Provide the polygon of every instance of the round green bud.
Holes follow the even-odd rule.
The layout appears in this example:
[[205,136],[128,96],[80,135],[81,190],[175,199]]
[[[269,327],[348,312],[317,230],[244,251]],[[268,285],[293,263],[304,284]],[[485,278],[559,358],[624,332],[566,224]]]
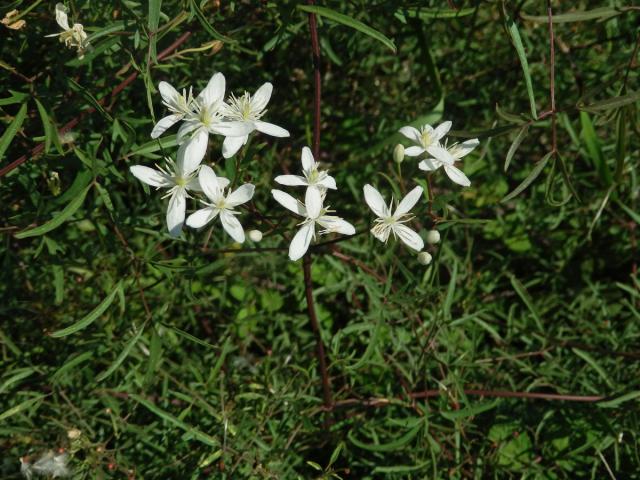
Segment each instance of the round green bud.
[[393,153],[393,158],[396,163],[400,163],[404,160],[405,154],[405,149],[403,145],[399,144],[395,146]]
[[440,233],[436,230],[431,230],[427,232],[426,239],[427,243],[432,244],[436,244],[440,242],[441,237]]
[[263,237],[263,235],[261,231],[257,230],[251,230],[248,232],[248,236],[251,241],[256,242],[256,243],[261,241]]
[[430,264],[432,260],[432,257],[430,253],[426,252],[423,251],[418,254],[418,262],[421,264],[426,266]]

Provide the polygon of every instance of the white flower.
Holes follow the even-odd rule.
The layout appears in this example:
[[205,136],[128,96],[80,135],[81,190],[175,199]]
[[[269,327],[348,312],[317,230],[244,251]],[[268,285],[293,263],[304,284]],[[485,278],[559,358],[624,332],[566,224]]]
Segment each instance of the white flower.
[[[276,125],[262,121],[261,118],[266,112],[266,108],[271,96],[273,88],[272,84],[267,82],[260,87],[255,93],[253,97],[246,91],[242,96],[237,97],[232,94],[222,108],[223,115],[228,120],[241,122],[250,128],[250,132],[256,130],[275,137],[287,137],[290,135],[288,131]],[[224,158],[229,158],[236,154],[239,149],[248,142],[248,133],[242,136],[227,136],[223,143],[223,154]]]
[[232,192],[225,195],[224,189],[228,184],[228,180],[221,177],[217,177],[212,169],[206,165],[201,167],[199,175],[201,189],[212,203],[202,201],[207,207],[195,212],[188,217],[186,222],[189,227],[196,228],[201,228],[219,215],[224,230],[238,243],[243,243],[245,239],[245,235],[242,226],[235,216],[239,213],[233,209],[239,205],[246,203],[253,197],[255,186],[251,184],[244,184]]
[[159,85],[159,90],[163,99],[163,103],[169,110],[172,113],[160,119],[154,127],[151,134],[151,138],[157,138],[169,128],[189,114],[193,113],[193,95],[191,86],[188,93],[185,88],[181,94],[171,85],[167,82],[162,81]]
[[231,137],[248,135],[252,131],[252,127],[245,122],[233,121],[225,121],[222,111],[224,105],[225,79],[223,73],[216,73],[211,78],[204,90],[190,103],[192,110],[184,116],[184,121],[178,132],[178,142],[186,143],[190,158],[197,159],[199,164],[202,160],[206,152],[209,134],[218,134]]
[[449,120],[438,125],[435,129],[429,125],[425,125],[419,130],[410,126],[403,127],[398,131],[414,143],[414,145],[405,149],[405,156],[415,157],[421,155],[432,145],[439,145],[440,140],[449,132],[452,124]]
[[60,42],[64,42],[68,48],[77,48],[79,58],[82,59],[89,45],[86,32],[84,32],[83,25],[78,23],[73,24],[73,27],[69,27],[67,12],[67,8],[61,3],[57,3],[55,7],[55,13],[57,24],[64,30],[61,33],[46,35],[46,37],[51,37],[60,36]]
[[455,144],[448,148],[437,145],[430,146],[427,151],[434,158],[427,158],[419,163],[419,169],[427,171],[434,171],[443,166],[446,173],[453,182],[466,187],[470,186],[470,181],[462,171],[453,165],[457,161],[469,153],[479,145],[479,139],[472,139],[461,143]]
[[315,237],[316,233],[315,226],[317,224],[324,229],[318,232],[321,235],[329,233],[338,233],[346,235],[351,235],[355,234],[355,228],[349,223],[337,216],[326,214],[332,212],[328,207],[323,207],[323,196],[317,188],[308,188],[306,192],[304,204],[285,192],[275,189],[271,191],[272,195],[280,204],[294,213],[305,218],[300,229],[293,238],[289,250],[289,258],[294,261],[302,258],[307,251],[311,242]]
[[421,237],[414,231],[404,224],[412,219],[409,212],[421,197],[423,190],[420,186],[416,187],[406,195],[397,206],[393,215],[391,211],[393,200],[388,207],[381,195],[373,186],[366,184],[364,188],[365,201],[371,209],[379,218],[375,219],[376,225],[371,229],[371,233],[382,242],[386,243],[389,237],[390,233],[392,233],[408,246],[416,251],[420,251],[424,248],[424,243]]
[[317,164],[310,149],[305,146],[302,150],[301,159],[304,177],[296,175],[281,175],[275,178],[275,181],[286,186],[304,186],[317,188],[321,194],[328,189],[337,189],[335,179],[329,175],[327,171],[319,171]]
[[68,459],[68,455],[65,453],[54,454],[53,451],[49,451],[41,456],[35,463],[31,464],[26,460],[20,457],[21,465],[21,472],[23,476],[29,480],[31,479],[34,472],[39,475],[54,478],[64,477],[70,475],[67,465]]
[[170,197],[166,218],[168,229],[172,237],[180,234],[185,219],[186,199],[190,197],[187,191],[201,191],[197,176],[198,163],[189,159],[186,146],[182,145],[178,151],[176,163],[166,157],[166,167],[155,169],[140,165],[130,167],[131,173],[142,182],[157,188],[169,189],[163,198]]

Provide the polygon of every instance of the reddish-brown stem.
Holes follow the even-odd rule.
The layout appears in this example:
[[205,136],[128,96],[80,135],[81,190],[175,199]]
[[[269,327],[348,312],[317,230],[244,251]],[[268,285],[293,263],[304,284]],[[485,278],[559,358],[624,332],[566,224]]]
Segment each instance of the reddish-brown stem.
[[550,71],[549,75],[550,81],[551,122],[552,126],[552,151],[554,155],[557,153],[557,134],[556,115],[555,92],[555,51],[553,23],[553,17],[551,4],[551,0],[547,0],[548,21],[550,48]]
[[[39,144],[28,153],[20,157],[1,169],[0,170],[0,177],[4,176],[16,168],[29,159],[39,155],[44,150],[45,142]],[[112,100],[137,78],[139,72],[134,72],[113,89],[111,93],[98,101],[99,105],[104,105],[108,98]],[[96,111],[94,107],[89,107],[63,126],[58,132],[60,135],[65,133],[75,127],[87,115],[91,114]],[[159,61],[173,52],[189,38],[192,32],[185,32],[168,47],[159,53],[157,57]]]
[[[332,389],[329,375],[324,346],[316,313],[313,296],[313,287],[311,269],[312,262],[311,253],[307,252],[303,259],[303,269],[306,301],[309,319],[316,341],[316,346],[323,391],[324,406],[327,410],[324,421],[326,429],[331,423]],[[317,27],[317,20],[315,14],[309,13],[309,26],[310,30],[314,72],[314,130],[312,150],[315,158],[319,161],[320,153],[321,113],[321,82],[319,41]],[[314,5],[314,0],[307,0],[310,5]]]

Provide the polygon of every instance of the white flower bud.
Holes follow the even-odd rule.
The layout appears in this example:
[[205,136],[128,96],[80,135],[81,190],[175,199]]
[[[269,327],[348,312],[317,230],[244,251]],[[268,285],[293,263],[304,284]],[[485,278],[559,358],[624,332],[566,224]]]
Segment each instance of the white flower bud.
[[427,232],[426,240],[428,244],[436,244],[440,242],[441,237],[440,233],[436,230],[431,230]]
[[256,243],[261,241],[263,237],[263,235],[261,231],[257,230],[251,230],[248,232],[248,236],[251,241],[256,242]]
[[432,260],[432,255],[427,252],[423,251],[418,254],[418,262],[421,264],[426,266],[430,264]]
[[398,144],[394,149],[393,154],[393,158],[395,162],[399,164],[400,162],[401,164],[404,159],[405,155],[405,149],[403,145],[402,144]]

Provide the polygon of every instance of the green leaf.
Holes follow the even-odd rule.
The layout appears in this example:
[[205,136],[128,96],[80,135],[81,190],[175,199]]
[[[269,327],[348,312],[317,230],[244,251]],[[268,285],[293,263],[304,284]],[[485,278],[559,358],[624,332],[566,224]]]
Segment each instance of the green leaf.
[[113,123],[113,119],[111,115],[105,110],[100,102],[87,89],[71,78],[67,77],[67,80],[71,86],[72,90],[77,91],[92,105],[94,109],[104,117],[109,123]]
[[533,119],[537,118],[537,113],[531,77],[524,47],[518,28],[516,24],[505,11],[505,18],[507,29],[511,37],[519,59],[524,74],[527,92],[529,98],[531,113]]
[[50,336],[54,338],[59,338],[73,334],[87,327],[103,314],[112,303],[116,295],[122,286],[122,282],[120,281],[115,286],[111,292],[87,315],[77,322],[63,329],[53,332]]
[[517,150],[526,136],[529,129],[529,125],[527,124],[520,130],[511,145],[507,153],[504,165],[504,171],[506,172]]
[[544,331],[541,318],[538,312],[533,303],[533,301],[525,286],[513,275],[510,275],[510,280],[513,287],[516,292],[533,316],[537,326],[540,331]]
[[500,202],[503,203],[508,201],[514,198],[524,191],[539,175],[542,171],[548,162],[552,155],[552,152],[548,152],[540,161],[537,162],[532,170],[522,183],[517,186],[513,191],[504,197]]
[[605,408],[613,408],[617,407],[621,404],[626,402],[640,398],[640,391],[633,391],[611,400],[599,402],[597,404],[598,407]]
[[600,141],[597,135],[589,114],[583,111],[580,114],[581,128],[582,126],[581,136],[584,142],[589,157],[600,178],[604,185],[610,185],[612,181],[612,175],[607,164],[601,148]]
[[640,98],[640,91],[636,92],[633,92],[626,95],[618,96],[587,104],[583,103],[579,103],[577,106],[579,110],[595,113],[618,108],[630,104],[637,102]]
[[65,208],[60,213],[44,224],[34,228],[17,233],[15,237],[19,239],[42,235],[51,231],[63,224],[67,220],[78,210],[83,203],[88,192],[92,185],[89,185],[77,196],[69,202]]
[[0,98],[0,106],[12,105],[13,104],[22,103],[29,98],[29,95],[30,94],[11,90],[7,90],[11,93],[11,96],[3,98]]
[[435,8],[411,7],[400,9],[396,12],[396,15],[403,15],[410,18],[418,18],[422,20],[426,20],[448,18],[456,18],[472,15],[477,8],[462,8],[458,10],[443,8],[441,9]]
[[307,13],[315,14],[336,22],[354,29],[377,40],[389,48],[394,52],[396,52],[396,47],[392,40],[387,37],[380,32],[353,18],[324,7],[309,5],[297,5],[298,9]]
[[204,14],[198,5],[195,0],[190,0],[190,4],[191,10],[195,15],[198,20],[203,27],[209,34],[212,38],[228,43],[237,43],[235,40],[220,33],[213,27]]
[[57,133],[53,127],[52,123],[45,108],[42,104],[38,99],[34,97],[41,120],[43,125],[45,137],[45,153],[49,152],[51,144],[54,140],[54,137]]
[[572,348],[573,352],[591,366],[605,382],[610,388],[614,388],[614,385],[611,380],[610,376],[596,360],[588,353],[584,351],[577,348]]
[[[582,11],[576,11],[568,13],[554,14],[552,18],[553,23],[567,23],[591,20],[605,20],[621,14],[632,9],[632,7],[610,8],[612,7],[603,7],[590,10]],[[535,16],[522,13],[519,15],[526,20],[539,23],[548,23],[548,16]]]
[[199,441],[211,447],[219,447],[220,445],[219,441],[205,433],[189,425],[167,412],[161,409],[152,403],[138,395],[132,394],[130,396],[154,414],[175,426],[185,431]]
[[624,210],[635,223],[640,224],[640,214],[637,213],[627,206],[620,201],[615,202]]
[[156,33],[158,29],[159,24],[162,0],[149,0],[148,29],[149,27],[149,47],[151,55],[151,59],[153,63],[157,63],[157,54],[156,47],[157,37]]
[[37,403],[47,395],[39,395],[39,396],[27,400],[21,403],[16,406],[9,409],[0,414],[0,422],[2,422],[8,418],[30,408],[33,405]]
[[105,371],[100,374],[96,377],[96,381],[100,382],[110,376],[122,363],[127,357],[133,348],[140,338],[144,330],[143,328],[140,328],[136,334],[129,340],[122,351],[118,356],[111,366]]
[[460,419],[478,415],[494,408],[499,404],[500,399],[494,399],[493,401],[481,403],[464,408],[459,410],[449,411],[441,411],[440,414],[445,418],[452,421]]
[[18,112],[11,123],[4,132],[0,140],[0,160],[2,160],[6,151],[10,145],[13,139],[17,133],[20,129],[26,117],[27,111],[27,103],[23,103],[20,108]]
[[404,446],[408,443],[416,436],[423,426],[422,422],[420,422],[406,433],[394,441],[384,444],[366,444],[356,439],[353,433],[353,430],[349,430],[348,437],[352,444],[359,448],[370,451],[377,452],[389,452],[401,449]]

